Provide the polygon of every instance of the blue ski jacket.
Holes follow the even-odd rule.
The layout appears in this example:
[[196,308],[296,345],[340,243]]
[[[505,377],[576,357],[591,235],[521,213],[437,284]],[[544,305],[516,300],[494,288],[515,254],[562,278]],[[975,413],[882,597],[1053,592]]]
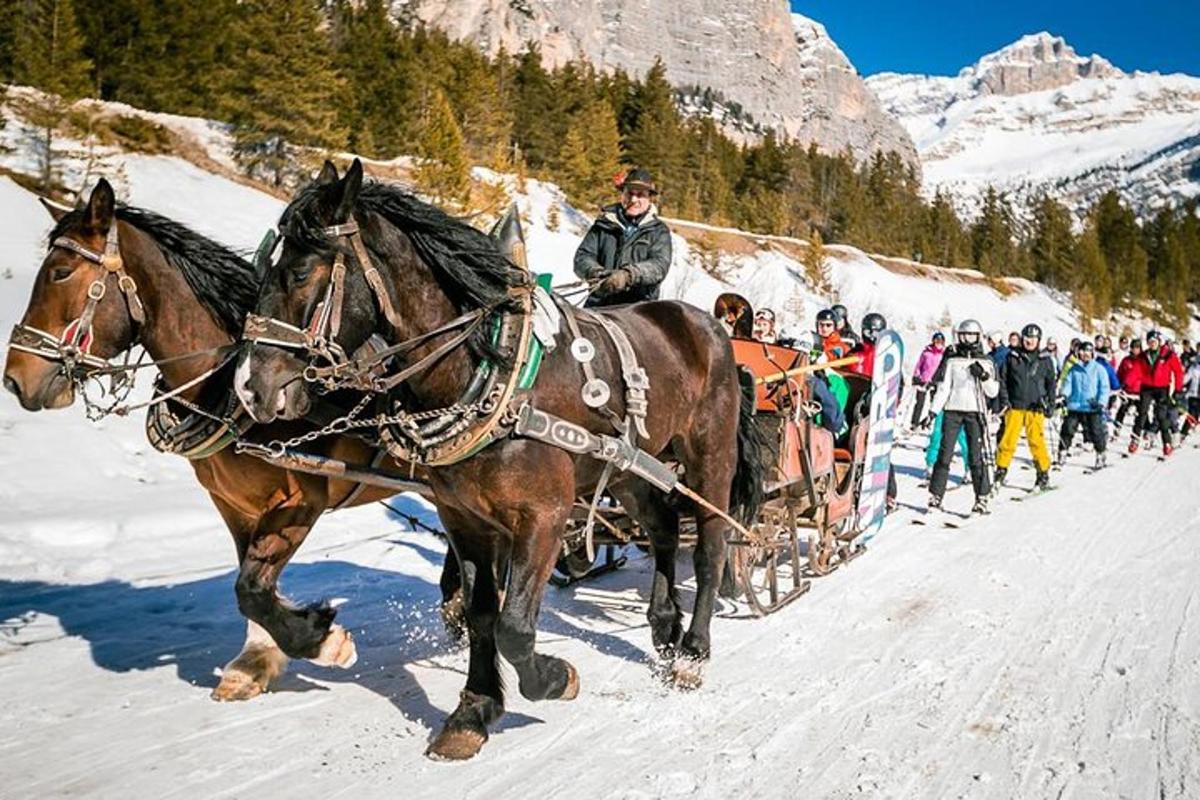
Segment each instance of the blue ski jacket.
[[1105,408],[1110,392],[1109,378],[1106,368],[1096,360],[1086,363],[1080,361],[1071,366],[1067,373],[1063,389],[1068,411],[1087,412],[1101,411]]
[[1115,368],[1110,361],[1103,357],[1097,357],[1095,360],[1102,365],[1108,375],[1109,385],[1110,391],[1119,391],[1122,387]]

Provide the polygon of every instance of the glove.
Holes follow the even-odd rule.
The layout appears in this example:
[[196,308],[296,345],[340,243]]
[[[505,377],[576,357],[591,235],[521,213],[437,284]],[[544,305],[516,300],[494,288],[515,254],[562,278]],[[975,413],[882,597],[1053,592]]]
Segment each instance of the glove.
[[619,294],[629,289],[632,284],[632,276],[626,269],[617,269],[604,278],[604,279],[592,292],[603,297]]
[[986,379],[987,373],[985,369],[981,363],[977,361],[973,361],[969,367],[969,371],[972,376],[981,381]]

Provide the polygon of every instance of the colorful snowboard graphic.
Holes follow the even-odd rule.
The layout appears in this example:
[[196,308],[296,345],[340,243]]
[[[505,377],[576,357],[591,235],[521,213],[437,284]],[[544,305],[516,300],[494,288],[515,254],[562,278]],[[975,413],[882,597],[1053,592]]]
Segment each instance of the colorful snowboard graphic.
[[861,533],[858,541],[863,542],[873,537],[882,525],[886,512],[886,497],[892,450],[895,439],[896,417],[901,385],[903,354],[903,344],[896,331],[886,330],[877,335],[875,348],[866,459],[864,465],[857,512],[858,526]]

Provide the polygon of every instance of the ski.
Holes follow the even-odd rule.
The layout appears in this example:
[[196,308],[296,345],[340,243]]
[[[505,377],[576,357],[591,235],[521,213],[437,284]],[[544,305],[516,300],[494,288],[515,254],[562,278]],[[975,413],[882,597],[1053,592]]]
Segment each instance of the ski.
[[973,513],[962,515],[952,512],[947,512],[947,516],[942,522],[943,526],[951,529],[960,530],[968,527],[983,518],[989,514],[975,514]]
[[1044,495],[1059,488],[1055,485],[1051,485],[1040,489],[1036,488],[1024,490],[1025,494],[1013,498],[1014,501],[1019,502],[1031,499],[1040,495]]

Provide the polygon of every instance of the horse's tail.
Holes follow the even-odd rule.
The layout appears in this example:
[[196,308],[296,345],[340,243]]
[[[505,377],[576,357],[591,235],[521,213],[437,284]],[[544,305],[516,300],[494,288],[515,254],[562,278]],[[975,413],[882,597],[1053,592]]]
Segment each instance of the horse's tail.
[[730,494],[730,511],[738,520],[747,525],[754,521],[764,500],[765,465],[764,456],[765,443],[761,432],[754,419],[756,396],[753,373],[739,368],[738,375],[741,392],[737,436],[737,461]]

